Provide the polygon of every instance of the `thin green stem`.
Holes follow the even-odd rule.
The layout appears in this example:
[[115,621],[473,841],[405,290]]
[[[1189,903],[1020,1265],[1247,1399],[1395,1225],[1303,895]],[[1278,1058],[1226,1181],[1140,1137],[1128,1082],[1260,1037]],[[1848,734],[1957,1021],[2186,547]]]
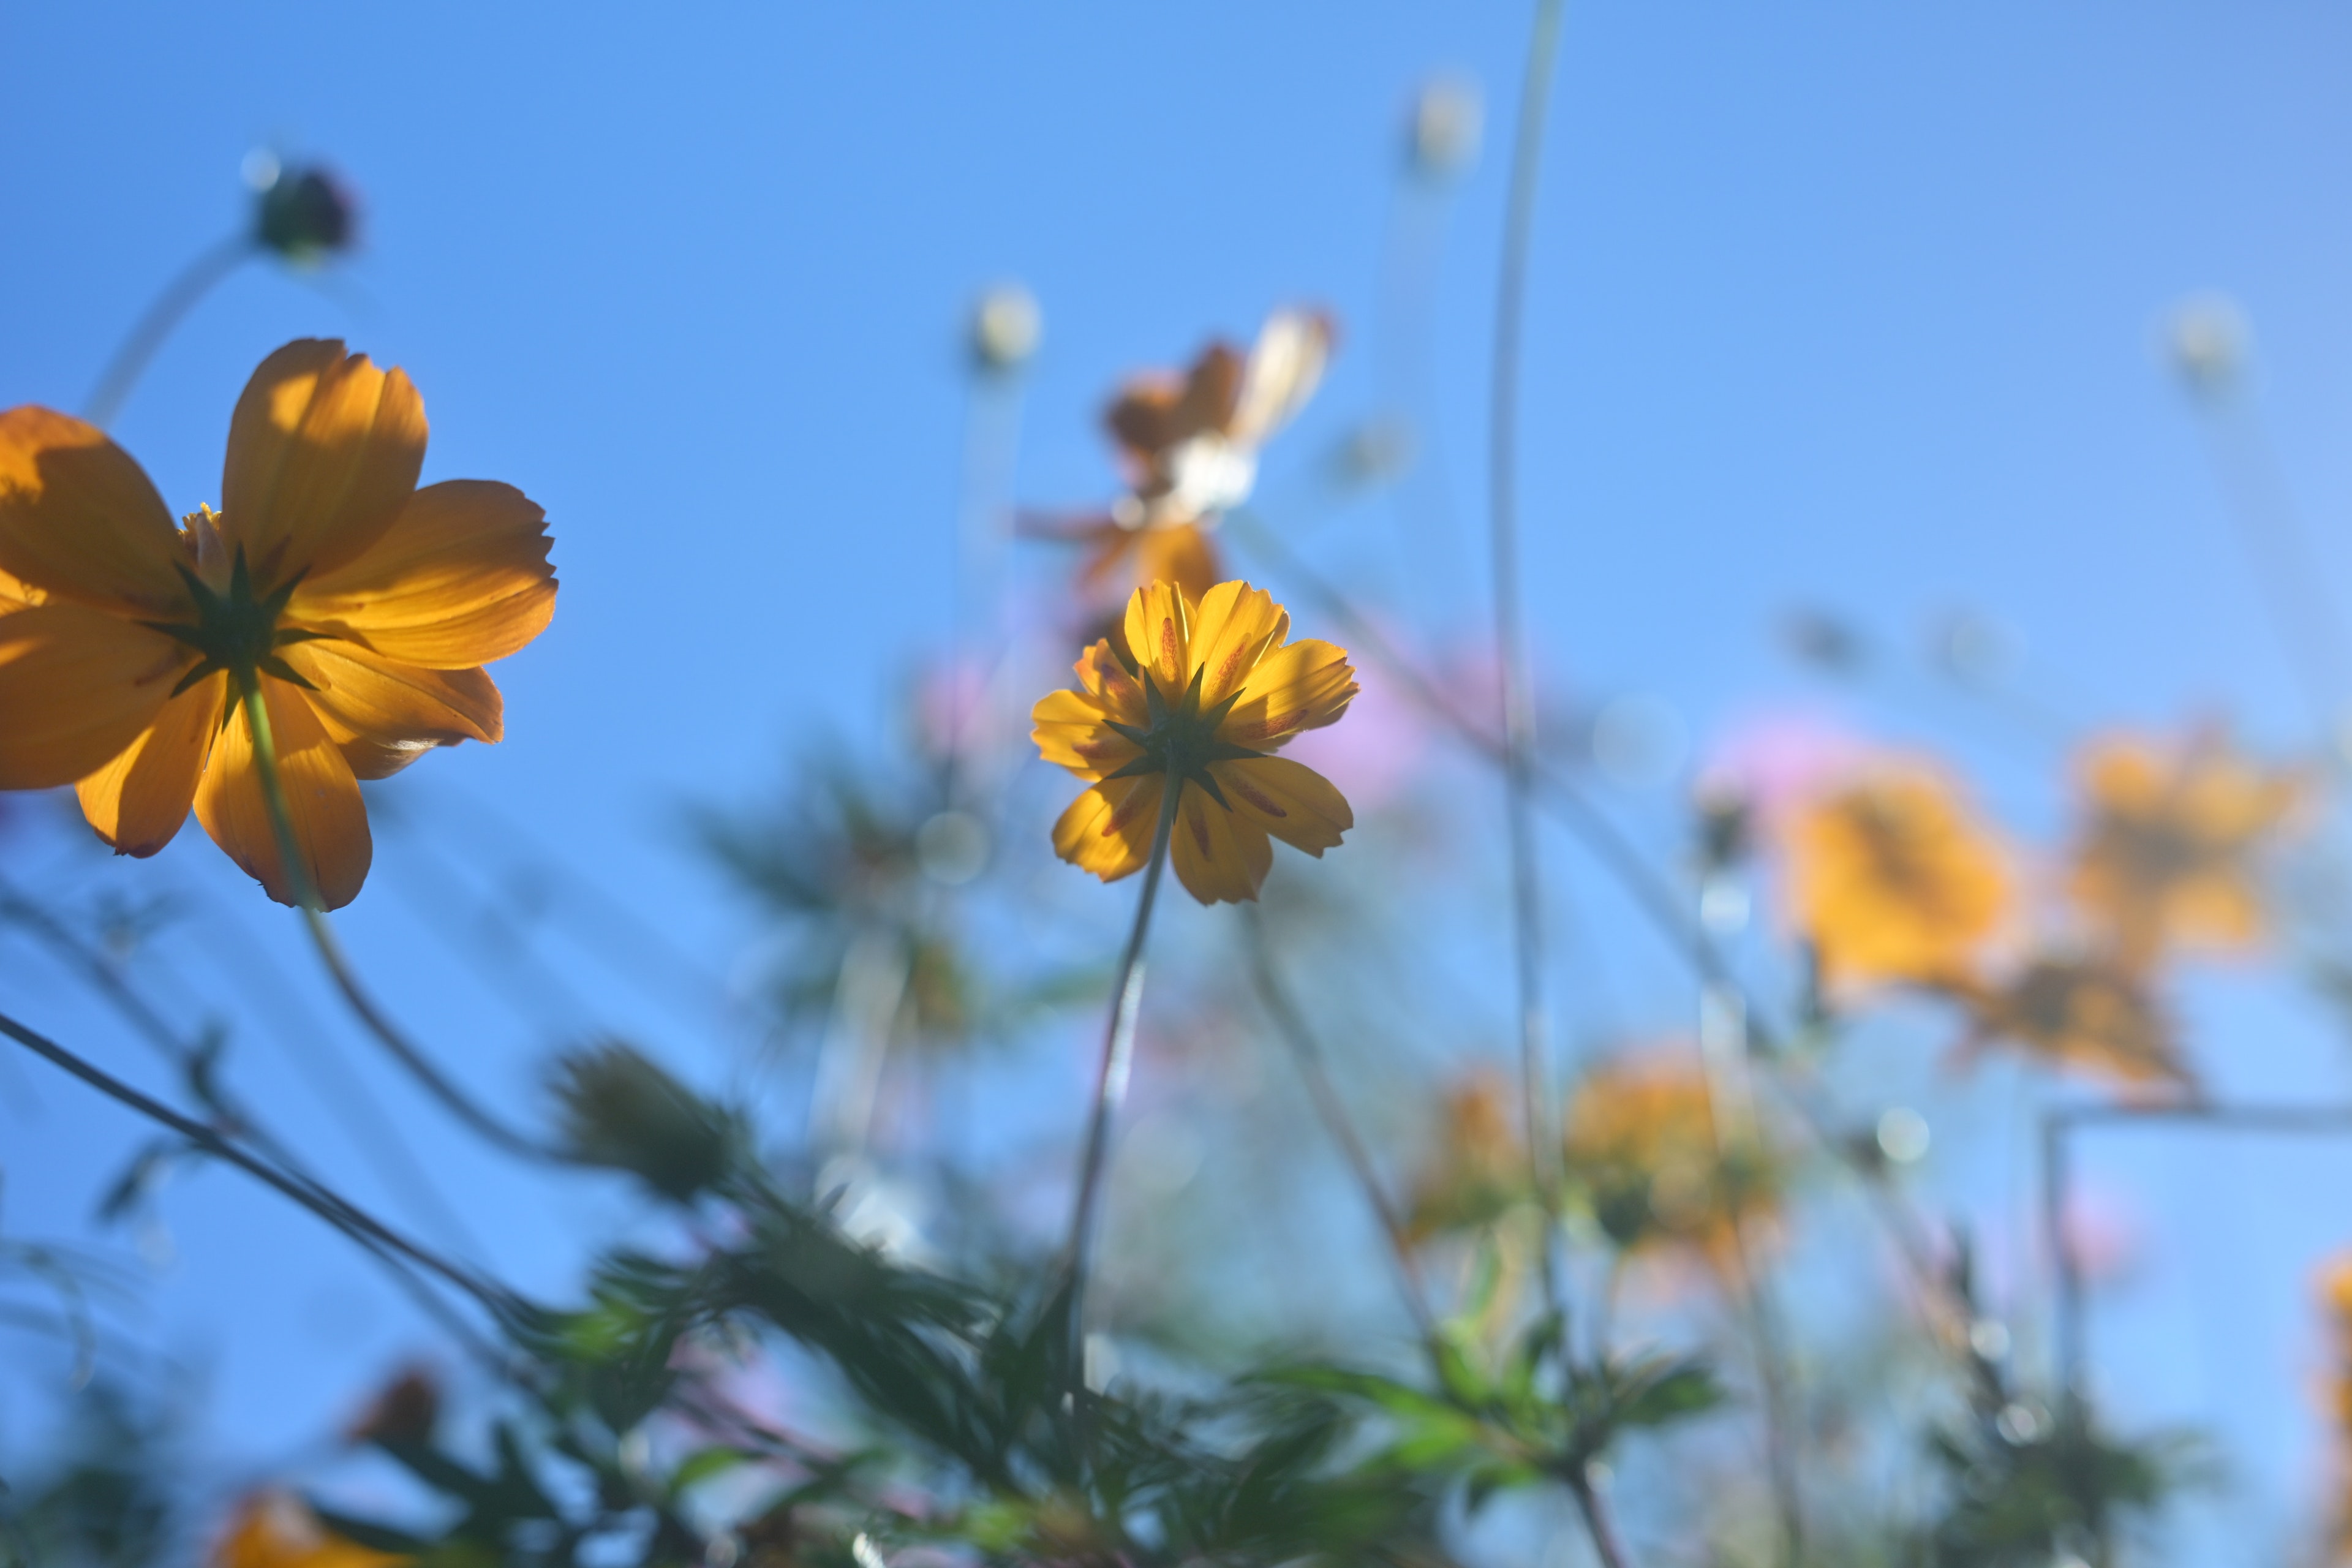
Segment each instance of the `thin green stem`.
[[256,678],[244,680],[241,700],[247,721],[265,801],[277,838],[280,862],[309,933],[332,982],[360,1022],[446,1110],[488,1142],[521,1158],[561,1163],[571,1163],[564,1152],[512,1127],[481,1106],[443,1073],[397,1026],[361,983],[327,917],[294,824],[260,680]]
[[1320,1119],[1339,1147],[1387,1241],[1394,1261],[1404,1302],[1424,1341],[1434,1342],[1440,1331],[1402,1219],[1386,1193],[1369,1152],[1330,1077],[1319,1042],[1283,984],[1275,964],[1263,918],[1254,904],[1248,908],[1250,956],[1255,982],[1261,1000],[1298,1068]]
[[110,425],[152,357],[189,310],[208,292],[257,250],[254,239],[241,232],[225,238],[204,249],[164,286],[134,324],[107,364],[85,405],[85,418],[102,428]]
[[1116,978],[1093,1105],[1082,1155],[1067,1245],[1071,1377],[1084,1381],[1084,1307],[1097,1214],[1108,1161],[1110,1126],[1128,1089],[1145,973],[1144,955],[1150,924],[1168,856],[1183,782],[1181,774],[1167,773],[1157,824],[1133,922]]
[[1626,1568],[1629,1560],[1621,1542],[1609,1507],[1595,1486],[1590,1463],[1575,1465],[1566,1479],[1602,1568]]

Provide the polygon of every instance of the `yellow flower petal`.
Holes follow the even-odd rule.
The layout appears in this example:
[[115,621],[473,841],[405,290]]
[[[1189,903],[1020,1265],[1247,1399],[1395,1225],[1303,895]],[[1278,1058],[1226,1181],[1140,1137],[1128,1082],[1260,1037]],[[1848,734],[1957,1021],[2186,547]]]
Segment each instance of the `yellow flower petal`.
[[1795,923],[1815,944],[1823,974],[1833,984],[1885,980],[1947,985],[1967,981],[1982,950],[2008,919],[2013,900],[2010,876],[1999,846],[1939,774],[1920,766],[1888,766],[1813,804],[1795,816],[1788,829],[1790,906]]
[[1358,689],[1344,650],[1318,639],[1303,639],[1267,653],[1244,681],[1241,699],[1219,730],[1219,738],[1259,751],[1277,746],[1299,731],[1332,724],[1342,715]]
[[93,426],[44,408],[25,405],[0,415],[0,570],[62,599],[148,616],[182,611],[188,598],[173,563],[185,561],[173,518],[140,466]]
[[308,700],[359,779],[389,777],[428,750],[469,740],[493,743],[502,737],[502,700],[495,686],[483,669],[430,670],[388,659],[348,643],[326,641],[295,645],[283,651],[287,663],[315,686]]
[[1139,667],[1154,679],[1164,699],[1172,702],[1181,698],[1192,672],[1188,651],[1193,608],[1179,586],[1161,580],[1136,590],[1129,599],[1124,628],[1129,650]]
[[1131,726],[1145,727],[1150,723],[1149,705],[1141,684],[1128,669],[1105,637],[1083,653],[1075,666],[1085,693],[1098,701],[1108,718]]
[[1162,775],[1153,774],[1097,784],[1078,796],[1057,822],[1054,830],[1055,849],[1063,859],[1109,882],[1140,870],[1146,863],[1156,830],[1163,784]]
[[1315,857],[1341,843],[1343,834],[1354,826],[1351,809],[1339,790],[1314,770],[1284,757],[1269,757],[1216,763],[1210,769],[1235,812],[1263,830]]
[[0,615],[0,789],[38,789],[68,784],[101,768],[135,741],[161,710],[182,672],[194,663],[195,655],[168,637],[98,610],[66,603],[52,603]]
[[[329,910],[347,905],[358,893],[372,862],[372,841],[363,802],[354,774],[299,688],[266,677],[262,685],[298,847],[320,898]],[[280,903],[295,904],[298,893],[284,867],[255,758],[247,717],[241,704],[216,741],[194,800],[197,816],[215,843]]]
[[363,355],[346,356],[341,342],[305,339],[288,344],[267,358],[249,381],[233,415],[222,486],[224,526],[232,546],[242,544],[257,583],[275,586],[299,574],[324,574],[358,559],[390,529],[416,488],[428,433],[422,402],[403,371],[380,371]]
[[1288,629],[1288,616],[1266,593],[1244,582],[1218,583],[1201,596],[1191,644],[1192,661],[1205,672],[1201,701],[1203,708],[1212,707],[1240,688],[1269,648],[1279,647]]
[[174,837],[187,819],[208,754],[218,731],[229,679],[216,673],[164,704],[147,729],[107,765],[77,782],[77,794],[87,822],[119,855],[153,856]]
[[491,481],[441,482],[416,492],[370,549],[338,570],[319,573],[302,582],[289,606],[288,618],[303,626],[341,630],[391,658],[430,668],[457,670],[510,656],[533,639],[551,617],[557,589],[542,510],[513,487]]
[[1171,843],[1172,864],[1181,882],[1202,904],[1255,900],[1270,868],[1273,851],[1265,831],[1219,805],[1196,784],[1186,787],[1180,799]]
[[210,1568],[395,1568],[415,1559],[375,1551],[326,1530],[308,1507],[292,1495],[265,1492],[247,1500],[213,1552]]
[[1083,778],[1095,781],[1126,764],[1142,752],[1140,747],[1108,726],[1101,705],[1083,693],[1063,689],[1050,693],[1033,708],[1033,738],[1044,760],[1065,767]]

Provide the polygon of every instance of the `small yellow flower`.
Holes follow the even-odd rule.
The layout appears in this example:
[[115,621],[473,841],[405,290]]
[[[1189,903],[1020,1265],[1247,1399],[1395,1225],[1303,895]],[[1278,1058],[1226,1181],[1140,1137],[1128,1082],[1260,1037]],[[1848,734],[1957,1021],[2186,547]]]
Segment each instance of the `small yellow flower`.
[[1721,1273],[1736,1272],[1740,1256],[1739,1225],[1776,1215],[1782,1177],[1778,1154],[1735,1121],[1719,1119],[1707,1073],[1695,1052],[1660,1050],[1620,1055],[1594,1068],[1580,1083],[1567,1106],[1564,1167],[1571,1186],[1582,1192],[1604,1234],[1628,1251],[1670,1243],[1689,1247]]
[[2000,929],[2010,910],[2012,887],[1998,845],[1964,807],[1952,786],[1933,770],[1908,764],[1885,766],[1796,812],[1785,831],[1790,867],[1789,898],[1794,924],[1814,944],[1826,984],[1888,981],[1948,985],[1969,975],[1981,949]]
[[1482,1068],[1463,1079],[1444,1097],[1437,1150],[1412,1184],[1406,1226],[1415,1239],[1488,1223],[1528,1194],[1527,1155],[1507,1081],[1493,1068]]
[[96,427],[33,405],[0,413],[0,790],[76,785],[89,824],[121,854],[153,855],[177,834],[192,806],[215,841],[282,903],[297,901],[264,795],[241,693],[257,687],[266,710],[308,879],[328,909],[347,904],[363,883],[373,850],[359,780],[384,778],[433,746],[500,739],[503,704],[482,664],[519,651],[549,623],[556,590],[541,509],[509,485],[461,479],[416,488],[427,435],[422,401],[402,371],[383,371],[333,342],[300,341],[270,354],[249,381],[231,420],[219,514],[203,508],[177,528],[145,473]]
[[2264,772],[2208,735],[2171,748],[2140,737],[2110,737],[2087,747],[2077,770],[2085,814],[2074,853],[2069,891],[2125,963],[2144,967],[2175,946],[2242,951],[2261,942],[2269,922],[2252,860],[2264,843],[2277,836],[2307,797],[2305,781],[2290,773]]
[[1968,987],[1960,993],[1973,1021],[1964,1051],[2003,1040],[2053,1066],[2081,1069],[2130,1087],[2191,1086],[2195,1080],[2180,1053],[2170,1023],[2136,971],[2098,959],[2039,957],[1996,988]]
[[1330,319],[1318,311],[1279,310],[1270,316],[1247,355],[1223,341],[1209,344],[1184,376],[1154,374],[1130,379],[1106,412],[1105,423],[1118,445],[1130,489],[1108,513],[1079,529],[1089,552],[1080,572],[1080,588],[1091,591],[1117,584],[1123,575],[1133,587],[1171,580],[1199,599],[1224,574],[1210,533],[1223,512],[1245,500],[1255,484],[1259,447],[1305,405],[1319,381],[1335,333]]
[[412,1558],[373,1550],[331,1532],[299,1499],[279,1491],[252,1496],[243,1503],[212,1556],[210,1568],[391,1568],[412,1562]]
[[1179,879],[1202,903],[1254,900],[1271,864],[1270,834],[1318,858],[1354,825],[1348,803],[1328,781],[1301,763],[1269,754],[1297,734],[1337,721],[1358,689],[1344,650],[1319,640],[1287,641],[1289,616],[1267,594],[1241,582],[1220,583],[1198,598],[1165,581],[1134,592],[1125,614],[1124,636],[1139,662],[1129,666],[1105,638],[1086,650],[1075,664],[1081,688],[1053,692],[1034,705],[1033,736],[1044,757],[1094,783],[1062,816],[1053,833],[1061,858],[1110,882],[1145,867],[1166,790],[1178,791],[1171,858]]

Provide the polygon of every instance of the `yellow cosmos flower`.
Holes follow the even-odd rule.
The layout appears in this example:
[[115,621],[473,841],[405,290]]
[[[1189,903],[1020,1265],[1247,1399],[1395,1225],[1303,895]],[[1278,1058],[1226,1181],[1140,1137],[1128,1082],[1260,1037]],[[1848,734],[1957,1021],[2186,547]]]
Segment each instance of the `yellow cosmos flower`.
[[1887,766],[1799,810],[1784,830],[1790,869],[1789,897],[1794,923],[1815,945],[1825,983],[1901,981],[1934,984],[1956,984],[1971,971],[1980,949],[2000,929],[2011,910],[2011,884],[2000,847],[1940,775],[1922,766]]
[[211,1560],[212,1568],[390,1568],[414,1561],[410,1558],[366,1547],[326,1530],[310,1509],[289,1494],[272,1492],[255,1495],[241,1505],[228,1530],[215,1548]]
[[1632,1251],[1666,1243],[1689,1247],[1722,1274],[1736,1271],[1741,1252],[1737,1226],[1777,1215],[1783,1179],[1780,1155],[1756,1137],[1719,1121],[1705,1067],[1693,1052],[1659,1051],[1627,1054],[1604,1062],[1585,1076],[1568,1103],[1563,1161],[1570,1183],[1582,1191],[1597,1222],[1616,1245]]
[[1129,666],[1105,638],[1085,651],[1075,665],[1081,689],[1054,692],[1034,705],[1033,736],[1044,757],[1094,783],[1062,816],[1053,833],[1061,858],[1110,882],[1142,868],[1149,861],[1165,795],[1177,792],[1171,858],[1181,883],[1202,903],[1255,900],[1271,862],[1270,835],[1318,858],[1354,825],[1348,803],[1328,781],[1301,763],[1269,754],[1295,735],[1338,721],[1358,690],[1344,651],[1320,640],[1286,641],[1290,619],[1267,594],[1239,581],[1218,584],[1199,598],[1164,581],[1133,593],[1125,614],[1125,642],[1143,658]]
[[1125,580],[1135,587],[1169,580],[1200,599],[1224,575],[1211,531],[1223,512],[1245,501],[1255,484],[1259,447],[1304,405],[1319,382],[1335,335],[1331,320],[1319,312],[1286,310],[1271,314],[1247,354],[1223,341],[1211,343],[1182,376],[1156,374],[1130,379],[1106,412],[1105,422],[1118,447],[1130,489],[1108,511],[1078,531],[1089,552],[1080,572],[1080,588],[1092,592]]
[[2332,1362],[2326,1394],[2334,1430],[2335,1497],[2331,1511],[2327,1560],[2330,1563],[2352,1561],[2352,1254],[2339,1254],[2321,1268],[2317,1283],[2321,1306],[2326,1317]]
[[1960,993],[1972,1018],[1965,1052],[2003,1040],[2053,1066],[2080,1069],[2129,1087],[2190,1086],[2195,1081],[2181,1054],[2170,1023],[2137,971],[2102,959],[2036,958],[1997,988],[1969,987]]
[[2077,770],[2085,811],[2071,868],[2070,892],[2126,963],[2144,966],[2175,945],[2243,951],[2263,939],[2268,921],[2252,860],[2265,841],[2276,836],[2306,800],[2308,787],[2298,776],[2261,770],[2210,736],[2171,747],[2140,737],[2111,737],[2088,747]]
[[422,402],[405,374],[345,353],[340,342],[305,340],[278,350],[253,374],[232,416],[219,513],[203,508],[178,527],[140,467],[91,425],[33,405],[0,413],[0,790],[76,785],[87,821],[119,853],[152,856],[178,833],[192,805],[212,838],[280,902],[296,902],[298,884],[282,863],[241,698],[255,689],[264,704],[309,884],[331,910],[357,895],[373,854],[359,780],[384,778],[432,746],[500,739],[503,704],[482,664],[518,651],[549,623],[556,590],[541,509],[506,484],[454,480],[416,488],[427,434]]
[[1412,1184],[1406,1227],[1415,1240],[1487,1223],[1528,1195],[1528,1173],[1525,1147],[1507,1080],[1492,1068],[1478,1068],[1456,1084],[1444,1097],[1438,1146]]

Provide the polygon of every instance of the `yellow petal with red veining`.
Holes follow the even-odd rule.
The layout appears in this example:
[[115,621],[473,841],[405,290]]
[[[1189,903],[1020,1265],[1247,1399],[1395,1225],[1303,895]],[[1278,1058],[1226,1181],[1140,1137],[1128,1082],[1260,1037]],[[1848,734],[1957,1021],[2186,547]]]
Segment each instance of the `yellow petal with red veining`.
[[364,553],[336,570],[320,573],[302,582],[288,609],[289,619],[306,626],[346,628],[353,637],[392,658],[431,668],[452,669],[477,666],[509,656],[532,640],[550,622],[557,590],[542,510],[513,487],[497,482],[461,480],[438,483],[415,492],[393,524]]
[[1216,584],[1200,597],[1192,637],[1192,661],[1205,672],[1201,700],[1203,708],[1212,707],[1240,688],[1269,648],[1279,646],[1288,628],[1288,615],[1264,591],[1241,581]]
[[483,669],[432,670],[387,659],[348,643],[323,641],[292,645],[281,654],[290,667],[314,684],[309,700],[358,778],[371,780],[390,776],[428,750],[469,740],[493,743],[502,737],[502,700],[494,684]]
[[185,560],[171,513],[139,465],[92,425],[45,408],[25,405],[0,415],[0,570],[62,599],[146,616],[176,615],[187,605],[187,592],[173,565]]
[[1329,725],[1341,716],[1358,689],[1344,650],[1318,639],[1303,639],[1267,653],[1246,679],[1241,699],[1220,728],[1219,738],[1259,751],[1277,745],[1301,731]]
[[[350,903],[364,881],[372,858],[372,842],[363,802],[354,774],[299,688],[265,677],[262,687],[299,852],[323,906],[330,910]],[[281,903],[297,904],[298,893],[283,862],[255,757],[247,717],[241,704],[215,742],[194,801],[197,816],[216,844]]]
[[1065,689],[1050,693],[1033,707],[1033,738],[1044,760],[1061,765],[1086,779],[1097,780],[1142,754],[1139,745],[1108,727],[1104,710],[1097,701],[1081,693]]
[[1144,727],[1150,724],[1149,704],[1140,682],[1130,673],[1113,650],[1108,639],[1104,637],[1082,653],[1073,668],[1080,678],[1084,693],[1098,702],[1108,718],[1132,726]]
[[1351,809],[1339,790],[1314,770],[1287,758],[1267,757],[1215,763],[1209,767],[1236,814],[1294,847],[1319,858],[1325,849],[1339,846],[1344,833],[1354,826]]
[[392,527],[415,491],[427,439],[422,401],[402,370],[380,371],[363,355],[346,356],[341,342],[304,339],[283,346],[262,363],[247,384],[233,415],[222,485],[224,527],[232,547],[242,544],[257,583],[269,589],[303,574],[329,574],[360,557]]
[[1109,882],[1141,869],[1147,859],[1156,830],[1163,786],[1162,775],[1153,774],[1097,784],[1081,794],[1056,823],[1054,832],[1055,849],[1063,859]]
[[1165,699],[1172,702],[1181,698],[1192,672],[1188,652],[1192,607],[1179,586],[1162,580],[1136,590],[1129,599],[1124,626],[1129,647],[1140,667],[1152,678]]
[[195,661],[194,654],[167,636],[76,604],[50,603],[0,616],[0,789],[37,789],[68,784],[100,768],[132,742],[163,706],[181,674]]
[[208,753],[218,731],[229,678],[216,673],[165,703],[150,726],[108,764],[77,782],[77,794],[87,822],[117,853],[142,858],[155,854],[174,837],[187,819]]
[[1204,789],[1195,784],[1188,786],[1181,796],[1171,840],[1171,862],[1181,882],[1202,904],[1254,900],[1271,865],[1272,850],[1265,831],[1215,803]]

